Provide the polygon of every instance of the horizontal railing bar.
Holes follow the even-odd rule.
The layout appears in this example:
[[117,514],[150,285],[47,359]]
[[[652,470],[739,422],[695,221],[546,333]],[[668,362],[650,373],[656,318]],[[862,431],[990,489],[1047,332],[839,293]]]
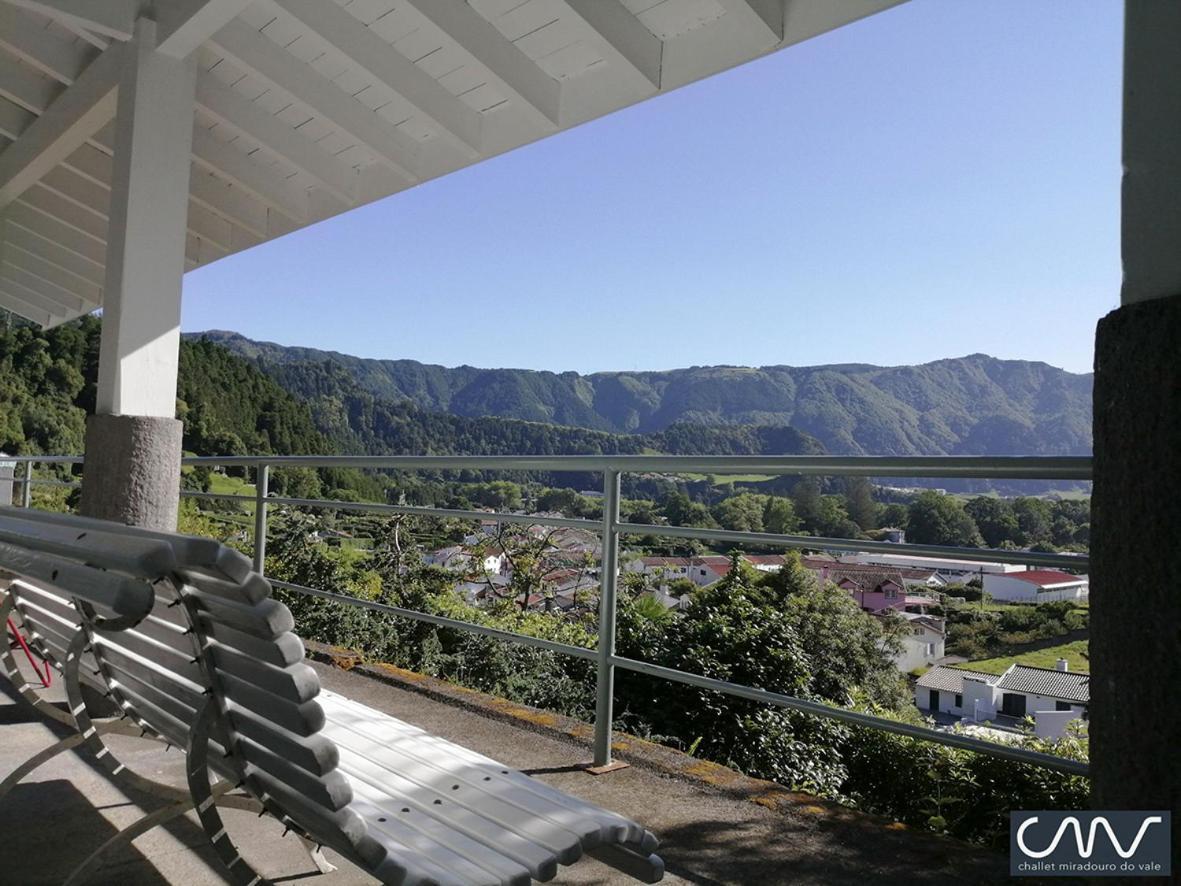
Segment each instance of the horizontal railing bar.
[[406,609],[350,596],[334,593],[267,577],[271,585],[309,596],[318,597],[350,605],[409,618],[443,627],[447,627],[557,652],[592,661],[598,659],[595,650],[538,638],[455,619]]
[[83,456],[41,455],[16,455],[0,454],[0,461],[13,461],[25,463],[30,462],[41,464],[83,464]]
[[1005,758],[1083,776],[1090,774],[1087,763],[1040,752],[1023,749],[949,732],[935,730],[756,688],[732,683],[619,656],[612,656],[612,663],[617,667],[652,676],[794,710],[847,723]]
[[200,466],[285,466],[379,468],[413,470],[458,470],[579,471],[600,472],[611,469],[627,473],[660,472],[799,474],[816,475],[882,476],[967,479],[1090,480],[1092,459],[1088,456],[939,456],[933,457],[789,456],[674,456],[649,455],[488,456],[208,456],[183,458],[182,464]]
[[206,500],[221,500],[234,501],[255,502],[255,496],[230,493],[214,493],[191,490],[181,490],[179,494],[184,497]]
[[1089,556],[1023,551],[882,542],[865,540],[748,532],[719,529],[624,523],[615,525],[620,533],[632,535],[648,535],[703,540],[717,540],[820,550],[824,549],[933,557],[940,559],[1066,567],[1076,569],[1083,569],[1089,566]]
[[[611,662],[616,667],[701,688],[868,728],[880,730],[1084,776],[1089,774],[1088,765],[1083,762],[956,734],[943,732],[756,688],[714,679],[619,656],[611,656]],[[401,608],[270,578],[272,586],[349,605],[392,614],[440,626],[453,628],[574,656],[587,660],[595,660],[598,653],[594,650],[555,642],[463,621]]]
[[501,522],[535,525],[543,525],[566,528],[579,528],[597,532],[601,529],[601,522],[577,518],[554,517],[454,509],[331,500],[273,497],[267,497],[268,505],[286,505],[300,507],[322,507],[346,510],[476,520],[495,520]]

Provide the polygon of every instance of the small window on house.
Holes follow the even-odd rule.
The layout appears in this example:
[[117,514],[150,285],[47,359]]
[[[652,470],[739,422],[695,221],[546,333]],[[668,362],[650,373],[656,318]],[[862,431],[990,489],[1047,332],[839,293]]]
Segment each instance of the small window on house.
[[1055,707],[1056,711],[1069,711],[1072,709],[1072,705],[1070,703],[1062,701],[1055,701]]
[[886,585],[884,589],[885,589],[885,595],[887,599],[895,599],[897,596],[897,588],[892,585]]
[[955,697],[954,706],[958,708],[962,708],[963,704],[963,698],[962,694],[956,694]]
[[923,627],[914,627],[913,630],[913,634],[920,637],[923,633]]

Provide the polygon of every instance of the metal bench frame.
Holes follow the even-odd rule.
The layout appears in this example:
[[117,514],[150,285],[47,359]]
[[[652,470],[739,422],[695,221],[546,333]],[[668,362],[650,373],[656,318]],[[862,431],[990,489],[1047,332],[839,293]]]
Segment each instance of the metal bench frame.
[[[235,883],[244,886],[266,882],[242,857],[227,832],[218,808],[239,808],[272,815],[300,838],[320,872],[332,870],[320,850],[326,844],[385,883],[450,883],[449,873],[429,854],[416,859],[413,849],[368,833],[367,824],[352,811],[352,782],[337,770],[337,756],[315,767],[321,781],[301,770],[294,782],[281,783],[282,761],[266,766],[244,756],[234,721],[245,707],[239,694],[228,703],[223,674],[235,677],[215,660],[222,641],[209,624],[219,606],[228,606],[231,627],[237,606],[244,613],[261,607],[266,625],[278,624],[269,642],[276,645],[291,624],[290,612],[270,599],[270,588],[243,557],[209,540],[147,531],[88,519],[0,508],[0,620],[18,614],[35,651],[63,673],[69,704],[68,714],[45,700],[19,671],[6,630],[0,641],[0,663],[22,697],[48,718],[70,728],[72,733],[24,763],[0,782],[0,801],[26,775],[56,755],[79,746],[89,750],[116,781],[164,800],[166,804],[117,834],[77,866],[65,884],[82,883],[109,850],[195,808],[201,827]],[[184,728],[187,790],[146,779],[121,764],[103,739],[111,734],[140,736],[170,745],[181,740],[174,715],[148,701],[125,660],[140,654],[118,644],[122,632],[133,631],[142,653],[145,636],[134,629],[166,613],[172,630],[191,641],[192,659],[183,667],[196,669],[204,697],[194,702],[178,695],[177,706],[195,712]],[[636,824],[526,779],[543,809],[558,796],[573,805],[562,814],[583,815],[581,845],[565,849],[562,864],[586,854],[648,883],[663,876],[663,862],[654,854],[656,839]],[[37,596],[77,615],[77,628],[67,644],[61,619],[42,636],[31,621]],[[119,717],[93,719],[82,696],[84,683],[111,699],[124,713]],[[316,674],[300,662],[279,671],[298,687],[302,678],[309,705],[319,691]],[[517,874],[488,877],[487,883],[523,883],[522,860],[505,853]],[[528,869],[534,879],[548,879],[557,869],[558,857]],[[169,654],[189,655],[176,633],[169,633]],[[340,755],[330,737],[309,748],[312,755],[326,747]],[[504,770],[512,789],[520,790],[522,775]],[[246,663],[264,673],[271,662]],[[312,794],[301,793],[300,778],[311,784]],[[270,717],[265,698],[257,715]],[[321,725],[304,734],[318,738]],[[483,840],[489,854],[500,851]],[[486,802],[501,802],[493,791]]]

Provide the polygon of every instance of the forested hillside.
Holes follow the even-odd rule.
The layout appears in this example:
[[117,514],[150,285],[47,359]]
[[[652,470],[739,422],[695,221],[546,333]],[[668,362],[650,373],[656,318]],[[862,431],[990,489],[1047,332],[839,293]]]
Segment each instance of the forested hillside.
[[[232,332],[199,333],[252,360],[286,388],[302,396],[316,397],[326,364],[340,368],[350,382],[388,403],[410,402],[424,409],[468,417],[497,416],[621,433],[652,433],[680,423],[713,425],[740,424],[791,426],[818,439],[830,453],[875,455],[962,454],[1088,454],[1091,446],[1091,375],[1072,374],[1040,362],[1001,360],[979,354],[914,366],[883,367],[859,364],[800,367],[698,367],[660,372],[609,372],[586,375],[507,369],[448,368],[405,360],[369,360],[332,352],[252,341]],[[851,351],[856,343],[834,341],[834,354]]]
[[[431,412],[408,402],[389,403],[357,387],[339,364],[318,364],[290,369],[307,399],[298,398],[251,362],[208,340],[184,340],[181,346],[177,414],[185,423],[184,449],[199,455],[250,454],[600,454],[658,452],[674,454],[786,454],[823,452],[817,441],[790,428],[738,426],[710,428],[674,426],[655,434],[629,435],[497,418],[470,418]],[[79,453],[83,448],[86,413],[93,411],[100,324],[97,318],[87,317],[45,332],[23,323],[0,332],[0,450],[12,453]]]

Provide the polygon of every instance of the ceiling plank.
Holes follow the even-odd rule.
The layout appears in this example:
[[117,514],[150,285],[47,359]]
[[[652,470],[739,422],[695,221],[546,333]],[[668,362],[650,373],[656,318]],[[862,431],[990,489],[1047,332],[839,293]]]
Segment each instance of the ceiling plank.
[[98,54],[93,48],[77,46],[70,41],[57,36],[36,19],[16,7],[0,2],[0,46],[16,58],[66,85],[77,79]]
[[373,79],[399,95],[408,102],[439,131],[440,135],[471,160],[481,156],[481,114],[450,92],[434,78],[341,7],[321,0],[266,0],[303,24]]
[[43,203],[36,205],[26,202],[28,194],[24,198],[11,206],[5,212],[10,224],[17,225],[46,240],[91,262],[101,269],[105,263],[105,230],[103,238],[97,239],[60,220]]
[[517,102],[544,131],[552,131],[560,125],[561,86],[494,26],[463,0],[405,0],[409,5],[442,30],[490,72],[497,87]]
[[609,56],[608,62],[629,67],[642,76],[655,89],[660,89],[663,43],[637,17],[617,0],[564,0],[566,6],[586,24],[598,34]]
[[36,115],[4,98],[0,98],[0,134],[13,141],[17,140],[20,136],[36,118]]
[[418,142],[345,93],[336,85],[252,27],[240,21],[233,21],[210,40],[223,52],[281,93],[290,96],[355,139],[373,153],[386,165],[406,179],[407,183],[416,183],[423,178]]
[[355,203],[357,196],[357,173],[353,168],[334,157],[307,137],[257,106],[232,89],[222,86],[210,73],[198,72],[196,103],[219,122],[289,161],[293,165],[316,180],[321,186],[349,204]]
[[132,36],[135,20],[140,10],[140,0],[3,0],[9,4],[28,9],[62,22],[68,22],[74,26],[121,40],[129,40]]
[[48,328],[56,322],[57,318],[46,311],[9,294],[0,285],[0,307],[26,319],[38,324],[43,328]]
[[46,309],[58,315],[71,311],[80,310],[87,302],[78,293],[49,282],[16,266],[11,260],[6,248],[0,268],[0,277],[17,288],[13,293],[29,301],[35,296],[43,300]]
[[59,84],[39,74],[27,65],[23,65],[6,53],[0,53],[0,96],[33,113],[39,114],[52,103],[62,90]]
[[34,256],[39,260],[60,269],[101,288],[104,283],[104,271],[101,264],[94,262],[64,248],[50,239],[10,221],[6,225],[4,244],[5,248],[12,247]]
[[242,188],[273,209],[285,215],[297,224],[302,224],[308,220],[307,192],[280,175],[271,168],[252,160],[249,155],[217,139],[201,126],[194,126],[192,141],[192,154],[196,163]]
[[4,208],[47,172],[71,154],[115,115],[119,77],[125,53],[125,44],[114,44],[106,50],[69,86],[64,89],[45,110],[0,157],[0,209]]
[[82,299],[95,305],[101,302],[103,288],[101,284],[96,284],[91,280],[75,275],[35,253],[23,250],[11,241],[6,240],[3,250],[4,261],[21,270],[69,292],[75,293]]

